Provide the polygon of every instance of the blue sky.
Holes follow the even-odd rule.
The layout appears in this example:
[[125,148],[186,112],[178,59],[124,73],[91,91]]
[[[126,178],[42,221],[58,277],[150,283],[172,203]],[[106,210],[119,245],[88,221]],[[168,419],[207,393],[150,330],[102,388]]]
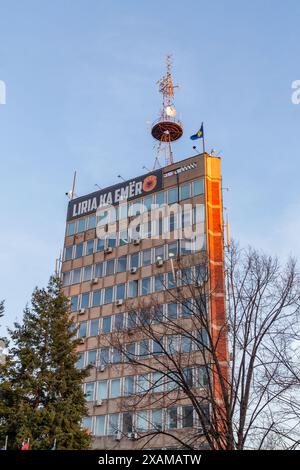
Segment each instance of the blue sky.
[[174,79],[181,85],[176,97],[176,106],[183,119],[185,129],[183,138],[173,148],[177,160],[192,155],[192,142],[189,137],[204,120],[207,147],[221,151],[224,181],[224,186],[231,188],[224,195],[230,218],[232,236],[245,244],[251,244],[284,257],[291,253],[300,255],[298,239],[300,202],[299,174],[300,166],[299,135],[300,107],[291,103],[291,82],[300,78],[298,45],[299,36],[300,2],[291,0],[283,3],[278,0],[231,1],[173,0],[144,2],[132,0],[72,0],[32,1],[0,0],[0,79],[6,82],[8,103],[0,106],[1,211],[0,252],[0,298],[6,298],[8,324],[20,317],[35,285],[44,286],[52,272],[63,243],[67,199],[64,193],[70,189],[74,168],[78,173],[77,193],[81,195],[95,189],[94,183],[104,186],[116,183],[119,172],[126,179],[144,172],[142,165],[152,167],[155,156],[148,123],[157,118],[161,103],[155,82],[162,76],[165,54],[172,53],[174,57]]

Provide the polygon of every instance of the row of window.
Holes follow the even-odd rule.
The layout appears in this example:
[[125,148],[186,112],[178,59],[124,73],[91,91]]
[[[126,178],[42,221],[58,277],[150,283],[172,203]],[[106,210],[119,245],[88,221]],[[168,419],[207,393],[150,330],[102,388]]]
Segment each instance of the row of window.
[[185,255],[193,253],[197,248],[200,248],[188,240],[183,240],[180,242],[175,242],[165,245],[158,246],[152,249],[148,249],[128,255],[126,255],[116,258],[111,259],[91,265],[69,271],[63,272],[63,285],[67,286],[90,281],[93,279],[112,275],[141,267],[148,266],[155,262],[164,261],[178,256],[178,247],[180,244],[180,254]]
[[[178,217],[174,214],[169,217],[161,218],[157,220],[150,220],[141,225],[135,225],[131,228],[122,230],[117,233],[110,233],[101,238],[92,239],[85,242],[78,243],[74,245],[66,247],[64,253],[64,261],[78,258],[82,256],[90,255],[94,253],[103,251],[107,248],[113,248],[117,246],[122,246],[136,239],[156,238],[164,234],[168,234],[178,229],[186,228],[188,227],[190,231],[192,225],[196,223],[196,228],[195,232],[199,233],[203,229],[202,225],[204,221],[204,205],[200,205],[193,208],[193,211],[189,211],[182,214],[180,218],[181,223],[177,223]],[[164,238],[171,238],[169,237],[161,237]]]
[[109,347],[102,347],[98,350],[96,349],[84,351],[78,353],[76,367],[79,369],[83,369],[84,367],[93,366],[97,368],[111,364],[121,363],[123,360],[127,362],[136,358],[140,359],[162,354],[166,351],[169,354],[175,354],[179,352],[185,353],[189,353],[193,351],[200,350],[201,345],[203,345],[203,349],[208,346],[208,338],[207,331],[203,329],[195,332],[191,332],[188,336],[172,335],[167,335],[156,340],[152,340],[144,339],[140,341],[125,344],[124,355],[122,353],[119,348]]
[[94,319],[79,322],[78,337],[81,338],[97,336],[100,334],[107,334],[113,331],[119,331],[136,328],[140,324],[145,324],[146,321],[151,322],[161,322],[171,320],[175,320],[180,317],[183,318],[188,318],[192,316],[194,312],[198,312],[201,307],[205,311],[205,304],[203,300],[196,305],[196,302],[191,299],[187,299],[180,304],[173,302],[166,304],[162,304],[149,311],[147,310],[139,313],[139,319],[136,312],[125,312]]
[[[178,191],[179,193],[179,200],[185,200],[204,193],[204,179],[199,179],[189,183],[180,184],[179,191],[177,187],[164,191],[159,192],[140,199],[137,199],[133,202],[129,204],[125,203],[121,204],[119,207],[115,207],[116,212],[115,217],[118,220],[126,219],[129,216],[135,215],[137,211],[136,207],[138,207],[140,212],[141,207],[143,207],[144,211],[150,211],[153,205],[156,207],[160,207],[166,204],[173,204],[178,202]],[[67,228],[67,235],[72,235],[83,232],[89,229],[95,228],[97,223],[96,214],[88,217],[84,218],[68,223]]]
[[[136,279],[123,283],[90,292],[84,293],[71,297],[71,311],[75,312],[81,309],[98,306],[129,298],[133,298],[140,296],[148,295],[152,293],[174,288],[178,286],[184,286],[190,284],[198,284],[203,283],[206,279],[206,274],[205,266],[200,265],[194,267],[186,268],[175,273],[175,279],[172,271],[154,276],[145,277],[141,279]],[[65,286],[69,285],[65,276],[62,283]]]
[[[144,410],[133,412],[116,413],[107,415],[93,416],[86,417],[83,421],[83,427],[87,429],[92,434],[97,436],[112,435],[120,434],[120,436],[130,437],[130,434],[134,432],[146,432],[152,430],[176,429],[191,428],[196,426],[200,427],[197,415],[192,405],[174,406],[166,409]],[[209,418],[209,409],[208,405],[203,405],[203,413]]]
[[[177,376],[170,374],[167,376],[160,372],[155,372],[147,374],[126,376],[122,378],[117,378],[102,380],[95,382],[88,382],[84,384],[84,389],[85,399],[89,402],[95,402],[96,405],[100,400],[104,400],[118,398],[122,396],[129,396],[137,394],[145,394],[151,391],[151,393],[170,392],[178,388]],[[187,367],[182,370],[186,384],[190,387],[194,386],[200,388],[207,386],[208,382],[207,369],[203,366],[197,367]]]

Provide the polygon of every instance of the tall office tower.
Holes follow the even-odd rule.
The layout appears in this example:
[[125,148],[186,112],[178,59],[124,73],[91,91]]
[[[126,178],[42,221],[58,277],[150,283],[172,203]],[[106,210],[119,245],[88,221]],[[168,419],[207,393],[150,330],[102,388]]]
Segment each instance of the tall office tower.
[[[83,424],[93,436],[93,447],[100,449],[180,448],[186,444],[201,447],[206,441],[200,437],[203,424],[193,402],[195,396],[209,422],[211,400],[205,398],[209,386],[216,402],[222,407],[222,393],[207,351],[203,351],[209,341],[216,344],[215,352],[221,372],[227,378],[227,345],[225,329],[224,255],[220,158],[203,153],[174,163],[170,144],[182,135],[182,127],[175,117],[176,111],[171,99],[173,88],[169,67],[168,73],[159,84],[164,97],[164,106],[160,120],[153,125],[152,134],[159,142],[158,155],[166,145],[166,166],[116,185],[70,200],[68,209],[62,273],[64,291],[71,301],[71,315],[78,327],[78,368],[89,367],[89,373],[83,385],[89,412]],[[184,383],[186,390],[177,384]],[[202,325],[202,317],[208,322]]]

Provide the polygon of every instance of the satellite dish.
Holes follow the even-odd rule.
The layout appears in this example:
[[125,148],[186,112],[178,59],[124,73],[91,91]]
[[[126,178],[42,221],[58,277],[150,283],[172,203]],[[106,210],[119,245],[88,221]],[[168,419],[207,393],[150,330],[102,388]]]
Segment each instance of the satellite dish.
[[166,115],[170,117],[175,117],[176,115],[176,109],[174,105],[170,105],[165,108]]

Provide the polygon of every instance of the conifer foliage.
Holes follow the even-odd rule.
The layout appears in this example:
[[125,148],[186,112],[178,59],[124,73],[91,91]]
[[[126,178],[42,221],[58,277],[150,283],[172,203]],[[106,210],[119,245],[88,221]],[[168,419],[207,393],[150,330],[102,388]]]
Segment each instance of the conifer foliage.
[[69,301],[62,293],[60,280],[56,277],[51,277],[46,289],[35,289],[32,296],[31,305],[25,308],[22,324],[16,323],[10,333],[12,343],[7,360],[1,387],[1,393],[4,404],[0,418],[0,439],[8,434],[9,448],[20,448],[23,441],[30,440],[30,449],[51,449],[56,442],[56,449],[85,449],[89,448],[90,438],[86,432],[81,427],[81,422],[86,413],[86,408],[82,385],[82,381],[86,372],[76,368],[77,355],[75,349],[77,342],[73,324],[69,318]]

